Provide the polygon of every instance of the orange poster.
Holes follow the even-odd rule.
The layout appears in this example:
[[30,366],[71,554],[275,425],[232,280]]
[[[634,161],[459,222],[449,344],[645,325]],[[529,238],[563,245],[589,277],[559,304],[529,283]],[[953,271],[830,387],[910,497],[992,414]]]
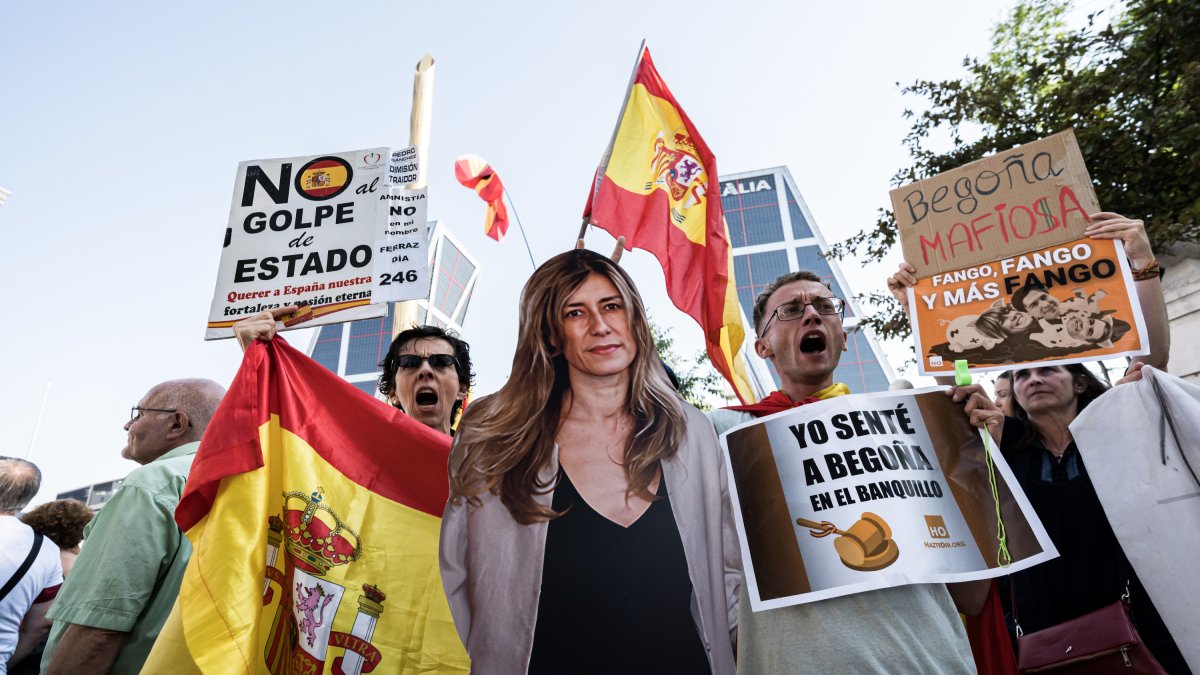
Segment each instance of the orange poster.
[[969,267],[922,277],[908,293],[920,375],[953,374],[955,360],[965,359],[973,371],[1005,370],[1024,364],[1059,364],[1147,354],[1145,327],[1126,257],[1119,241],[1083,238]]

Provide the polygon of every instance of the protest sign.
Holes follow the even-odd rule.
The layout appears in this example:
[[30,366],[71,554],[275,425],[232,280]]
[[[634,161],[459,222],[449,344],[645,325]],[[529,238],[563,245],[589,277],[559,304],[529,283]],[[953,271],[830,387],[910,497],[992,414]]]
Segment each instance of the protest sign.
[[231,337],[233,323],[262,311],[297,303],[303,308],[283,319],[284,329],[334,323],[384,315],[382,303],[428,297],[429,286],[425,191],[390,186],[391,181],[409,178],[416,172],[416,151],[411,147],[392,153],[385,147],[312,156],[240,162],[205,340]]
[[418,151],[417,146],[411,145],[405,148],[394,151],[390,155],[388,173],[390,186],[397,186],[411,183],[417,180],[419,173]]
[[1100,209],[1072,129],[971,163],[944,173],[890,191],[905,260],[914,266],[918,278],[972,266],[1080,239],[1089,221],[1087,217]]
[[1122,246],[1117,240],[1082,239],[975,266],[922,278],[908,291],[914,337],[917,347],[919,372],[923,375],[953,374],[955,360],[964,359],[973,371],[1008,370],[1015,364],[1037,363],[1047,365],[1147,354],[1143,316]]
[[[962,410],[940,388],[914,391],[847,396],[824,400],[738,426],[722,436],[731,479],[731,499],[742,548],[747,588],[754,612],[904,584],[967,581],[1002,576],[1058,556],[1056,550],[993,444],[997,504],[990,486],[983,439]],[[1001,564],[997,512],[1001,516],[1011,565]]]
[[381,199],[385,200],[387,211],[382,238],[375,240],[374,288],[372,294],[372,302],[381,303],[403,301],[429,297],[431,278],[429,271],[429,244],[427,222],[427,188],[413,189],[392,188],[387,189]]
[[370,305],[372,277],[372,243],[376,237],[381,210],[378,201],[386,179],[388,148],[376,148],[324,155],[240,162],[205,340],[232,337],[232,324],[258,312],[291,304],[306,305],[285,327],[325,324],[383,315],[386,308]]

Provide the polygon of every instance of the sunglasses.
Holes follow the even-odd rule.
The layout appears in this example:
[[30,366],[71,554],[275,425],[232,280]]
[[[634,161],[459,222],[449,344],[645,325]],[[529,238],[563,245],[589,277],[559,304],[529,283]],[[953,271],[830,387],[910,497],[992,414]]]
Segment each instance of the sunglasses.
[[441,370],[457,365],[457,360],[453,355],[445,354],[434,354],[426,357],[412,354],[399,355],[398,362],[398,367],[404,369],[415,369],[420,367],[423,362],[428,361],[431,367]]

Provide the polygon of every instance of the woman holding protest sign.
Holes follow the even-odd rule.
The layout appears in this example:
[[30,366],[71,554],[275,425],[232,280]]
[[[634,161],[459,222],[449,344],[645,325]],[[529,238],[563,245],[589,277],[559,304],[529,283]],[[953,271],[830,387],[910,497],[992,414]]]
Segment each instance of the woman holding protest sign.
[[[1008,417],[1001,411],[982,412],[971,420],[979,427],[990,429],[1000,444],[1003,455],[1059,551],[1061,557],[1013,575],[1006,604],[1016,603],[1011,614],[1025,635],[1065,622],[1120,600],[1127,587],[1133,617],[1144,642],[1169,673],[1190,672],[1171,637],[1129,565],[1100,504],[1087,472],[1116,470],[1120,467],[1085,467],[1068,428],[1079,412],[1108,388],[1080,363],[1064,366],[1037,366],[1012,370]],[[1157,264],[1142,222],[1111,213],[1094,214],[1085,233],[1092,238],[1121,239],[1130,264],[1147,328],[1148,355],[1135,357],[1125,381],[1139,378],[1143,362],[1164,370],[1169,357],[1169,335]],[[916,283],[913,267],[902,263],[898,272],[887,280],[889,289],[907,311],[907,288]]]
[[[1004,418],[1000,440],[1002,453],[1060,553],[1060,557],[1011,576],[1012,617],[1025,635],[1066,622],[1127,597],[1134,621],[1146,646],[1170,673],[1189,673],[1178,649],[1123,553],[1088,475],[1090,471],[1120,470],[1120,467],[1086,467],[1068,428],[1080,411],[1109,388],[1080,363],[1063,366],[1038,366],[1013,371],[1012,417]],[[999,420],[988,419],[993,430]]]
[[585,249],[556,255],[535,272],[522,292],[519,334],[511,380],[495,394],[469,407],[450,460],[451,498],[444,515],[441,541],[443,581],[458,630],[472,658],[473,672],[734,672],[733,645],[740,577],[738,546],[727,501],[725,470],[712,426],[674,392],[656,355],[642,302],[629,276],[611,260]]

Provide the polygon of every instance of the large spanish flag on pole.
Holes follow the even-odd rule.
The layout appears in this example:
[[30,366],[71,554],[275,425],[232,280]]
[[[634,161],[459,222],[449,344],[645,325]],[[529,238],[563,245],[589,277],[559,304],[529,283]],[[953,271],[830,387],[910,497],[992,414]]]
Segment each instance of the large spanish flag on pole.
[[715,368],[725,377],[743,403],[753,403],[756,399],[747,376],[747,368],[739,353],[745,337],[734,280],[730,242],[720,199],[715,158],[654,67],[649,51],[643,43],[614,136],[598,169],[583,217],[616,237],[625,235],[627,248],[640,248],[655,254],[664,270],[667,291],[677,307],[694,318],[704,330],[708,355]]
[[470,665],[454,627],[439,575],[438,544],[440,520],[448,494],[446,467],[451,440],[357,390],[277,337],[270,343],[254,342],[202,441],[175,518],[194,546],[175,607],[147,662],[144,672],[246,674],[466,673]]

